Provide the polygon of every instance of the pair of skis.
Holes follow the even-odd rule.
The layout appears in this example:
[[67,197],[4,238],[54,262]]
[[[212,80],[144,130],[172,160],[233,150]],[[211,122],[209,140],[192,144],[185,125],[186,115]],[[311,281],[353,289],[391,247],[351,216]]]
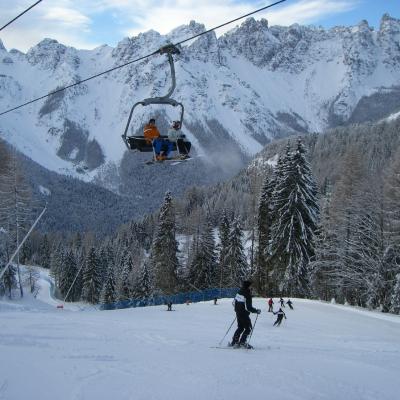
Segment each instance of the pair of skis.
[[175,157],[167,158],[163,160],[157,160],[153,159],[146,162],[146,165],[159,164],[163,163],[164,162],[173,162],[172,166],[173,165],[182,163],[180,162],[185,162],[191,159],[190,155],[185,157],[179,156]]
[[257,315],[249,336],[244,344],[238,346],[236,345],[232,346],[230,342],[227,346],[222,346],[222,344],[227,335],[231,329],[237,318],[238,317],[235,317],[224,336],[219,343],[218,346],[214,346],[211,348],[222,349],[240,349],[251,350],[255,348],[249,344],[249,343],[251,339],[258,319],[259,313],[257,313]]
[[254,350],[254,347],[252,346],[248,347],[238,346],[238,347],[227,345],[229,346],[213,346],[210,348],[217,349],[234,350],[241,350],[239,349],[246,350]]

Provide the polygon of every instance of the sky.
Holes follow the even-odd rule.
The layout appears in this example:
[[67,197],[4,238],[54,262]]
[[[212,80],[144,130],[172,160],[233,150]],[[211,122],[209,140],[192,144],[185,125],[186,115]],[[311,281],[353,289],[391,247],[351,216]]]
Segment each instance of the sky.
[[[64,44],[82,49],[91,49],[103,44],[115,46],[122,38],[152,29],[164,34],[176,27],[188,23],[192,20],[202,23],[208,28],[215,26],[273,2],[273,0],[110,0],[44,0],[34,8],[0,33],[0,38],[7,49],[16,48],[24,52],[45,38],[53,38]],[[379,28],[379,20],[385,12],[400,19],[400,0],[288,0],[284,3],[256,15],[257,19],[266,18],[270,25],[290,25],[294,23],[322,26],[328,28],[339,25],[354,25],[365,18],[374,28]],[[35,2],[35,0],[0,0],[0,27],[6,23]],[[217,35],[224,34],[223,30],[218,30]]]

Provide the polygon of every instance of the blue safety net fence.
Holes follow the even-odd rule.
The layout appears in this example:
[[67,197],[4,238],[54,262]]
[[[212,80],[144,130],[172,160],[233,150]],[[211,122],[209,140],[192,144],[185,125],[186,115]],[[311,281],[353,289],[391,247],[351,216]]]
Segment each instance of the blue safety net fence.
[[100,305],[100,309],[105,310],[120,309],[142,307],[151,306],[164,305],[170,302],[173,304],[184,304],[187,302],[194,302],[209,301],[218,298],[234,298],[240,288],[225,288],[219,289],[207,289],[202,291],[183,293],[172,295],[164,295],[145,298],[124,300],[113,303]]

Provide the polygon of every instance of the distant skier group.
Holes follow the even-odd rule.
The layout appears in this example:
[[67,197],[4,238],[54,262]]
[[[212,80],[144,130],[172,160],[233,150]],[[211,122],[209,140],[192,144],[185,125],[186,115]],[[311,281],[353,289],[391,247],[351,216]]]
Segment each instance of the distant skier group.
[[[252,302],[252,296],[250,288],[253,282],[246,280],[242,282],[242,286],[236,295],[233,301],[234,310],[236,314],[236,318],[232,323],[225,335],[219,344],[221,345],[224,339],[232,327],[235,321],[237,321],[237,328],[235,331],[229,346],[235,348],[243,348],[250,349],[254,348],[248,343],[254,328],[250,317],[250,313],[255,313],[257,316],[254,325],[257,321],[258,315],[261,314],[261,310],[253,307]],[[285,312],[282,310],[285,308],[285,300],[281,297],[277,303],[280,304],[278,311],[274,311],[274,303],[273,298],[269,298],[267,302],[268,306],[268,312],[272,312],[277,318],[272,326],[280,326],[284,318],[287,319]],[[169,300],[164,303],[167,305],[167,311],[172,311],[172,302]],[[293,303],[289,298],[286,302],[286,304],[293,311]],[[213,298],[214,305],[217,305],[218,297]],[[186,305],[190,305],[190,301],[188,298]]]
[[[280,326],[282,322],[283,318],[287,319],[285,312],[284,313],[283,308],[285,308],[285,302],[282,296],[279,300],[280,306],[279,310],[275,313],[273,309],[274,302],[272,298],[269,298],[268,303],[268,312],[272,312],[275,315],[277,315],[277,318],[273,326]],[[289,298],[286,303],[292,311],[294,309],[293,307],[293,303]]]

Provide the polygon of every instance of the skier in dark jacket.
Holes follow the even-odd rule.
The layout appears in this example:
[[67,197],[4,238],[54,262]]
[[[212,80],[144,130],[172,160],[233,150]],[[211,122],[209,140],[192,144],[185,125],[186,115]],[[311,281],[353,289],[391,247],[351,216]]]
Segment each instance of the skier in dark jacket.
[[281,299],[279,300],[281,305],[281,307],[285,308],[284,299],[283,298],[279,298]]
[[256,309],[252,306],[252,296],[250,291],[250,287],[253,282],[248,281],[244,281],[241,288],[237,294],[234,300],[234,304],[237,320],[238,326],[233,336],[232,341],[229,345],[237,347],[253,348],[245,342],[252,329],[252,326],[250,317],[250,313],[255,313],[260,314],[262,310]]
[[274,303],[272,298],[271,297],[268,301],[268,305],[269,307],[268,312],[273,312],[273,305]]
[[289,298],[288,301],[286,303],[289,307],[292,311],[293,309],[293,304]]
[[286,316],[281,307],[278,311],[279,312],[273,312],[274,315],[277,315],[277,319],[274,324],[273,326],[280,326],[281,323],[284,317],[286,320]]

